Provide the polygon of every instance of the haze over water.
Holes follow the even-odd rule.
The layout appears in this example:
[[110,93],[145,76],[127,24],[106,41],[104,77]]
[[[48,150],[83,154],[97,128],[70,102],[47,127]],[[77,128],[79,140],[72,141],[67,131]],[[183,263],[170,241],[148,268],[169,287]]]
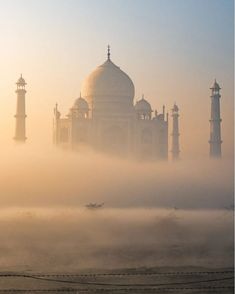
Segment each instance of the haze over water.
[[[1,254],[0,263],[3,270],[61,271],[66,272],[82,269],[99,268],[119,268],[149,266],[176,266],[231,267],[233,263],[233,166],[230,160],[213,161],[209,160],[182,160],[177,163],[167,162],[153,163],[130,161],[85,151],[81,154],[52,148],[41,148],[33,147],[29,145],[16,146],[1,153],[2,170],[0,187],[1,203]],[[103,209],[93,210],[86,209],[84,205],[91,202],[105,203]],[[10,160],[7,154],[11,154]]]

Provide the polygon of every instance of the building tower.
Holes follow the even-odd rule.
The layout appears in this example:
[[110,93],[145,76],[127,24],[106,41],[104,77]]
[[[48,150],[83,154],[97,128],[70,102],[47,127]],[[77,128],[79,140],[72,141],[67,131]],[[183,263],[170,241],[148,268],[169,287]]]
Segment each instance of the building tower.
[[179,145],[179,121],[178,123],[179,117],[179,109],[177,105],[175,103],[172,109],[173,126],[172,135],[172,151],[171,149],[172,155],[172,159],[174,160],[179,158],[179,152],[180,154]]
[[221,98],[220,91],[221,89],[219,85],[215,79],[213,86],[210,88],[212,93],[211,94],[211,109],[210,130],[210,138],[209,142],[210,146],[210,156],[213,157],[221,157],[221,143],[222,145],[221,136],[221,121],[222,121],[220,117],[220,96]]
[[58,144],[59,140],[59,123],[61,114],[60,113],[58,110],[58,104],[56,103],[54,110],[53,128],[53,142],[55,145]]
[[25,121],[26,117],[25,110],[25,96],[26,92],[25,87],[26,83],[22,76],[23,75],[21,75],[16,84],[17,85],[16,94],[17,92],[17,97],[16,116],[15,114],[16,122],[15,135],[14,140],[23,142],[26,140],[25,131]]

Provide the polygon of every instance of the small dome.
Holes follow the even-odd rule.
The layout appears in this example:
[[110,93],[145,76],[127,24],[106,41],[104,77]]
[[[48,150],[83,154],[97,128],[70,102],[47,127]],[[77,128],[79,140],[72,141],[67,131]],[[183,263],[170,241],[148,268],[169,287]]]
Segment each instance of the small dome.
[[73,105],[73,109],[74,108],[81,110],[88,111],[89,109],[87,101],[83,98],[81,97],[80,97],[76,99]]
[[152,111],[152,109],[150,103],[146,100],[144,99],[144,95],[141,100],[137,101],[135,105],[135,110],[139,113],[151,113]]
[[22,73],[16,84],[26,85],[25,79],[22,77]]
[[217,79],[215,79],[213,84],[211,88],[209,89],[220,90],[221,89],[219,85],[216,80]]

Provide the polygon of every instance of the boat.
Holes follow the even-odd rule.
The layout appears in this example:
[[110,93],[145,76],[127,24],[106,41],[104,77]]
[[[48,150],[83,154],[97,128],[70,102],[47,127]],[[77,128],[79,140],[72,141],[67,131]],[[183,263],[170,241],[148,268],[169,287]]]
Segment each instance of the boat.
[[89,209],[95,209],[102,208],[104,204],[105,203],[99,203],[101,204],[97,203],[88,203],[90,204],[86,204],[85,207]]

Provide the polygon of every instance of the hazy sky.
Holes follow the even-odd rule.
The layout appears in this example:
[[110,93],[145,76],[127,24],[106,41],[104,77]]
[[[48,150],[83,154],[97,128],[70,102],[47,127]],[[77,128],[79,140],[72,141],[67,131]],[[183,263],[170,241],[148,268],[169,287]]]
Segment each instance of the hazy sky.
[[180,108],[181,148],[183,157],[202,155],[208,155],[210,97],[209,88],[216,77],[222,88],[222,127],[223,151],[226,156],[231,156],[233,149],[233,35],[233,0],[227,0],[70,0],[43,0],[39,1],[25,0],[0,0],[0,32],[2,44],[0,51],[0,122],[1,142],[6,141],[11,144],[14,133],[14,119],[16,99],[14,91],[17,78],[22,72],[27,82],[27,135],[32,142],[40,141],[51,144],[53,106],[57,101],[64,116],[79,94],[82,81],[90,71],[105,60],[107,43],[111,45],[111,59],[130,75],[135,85],[137,100],[143,92],[154,108],[161,109],[163,102],[169,110],[175,100]]

